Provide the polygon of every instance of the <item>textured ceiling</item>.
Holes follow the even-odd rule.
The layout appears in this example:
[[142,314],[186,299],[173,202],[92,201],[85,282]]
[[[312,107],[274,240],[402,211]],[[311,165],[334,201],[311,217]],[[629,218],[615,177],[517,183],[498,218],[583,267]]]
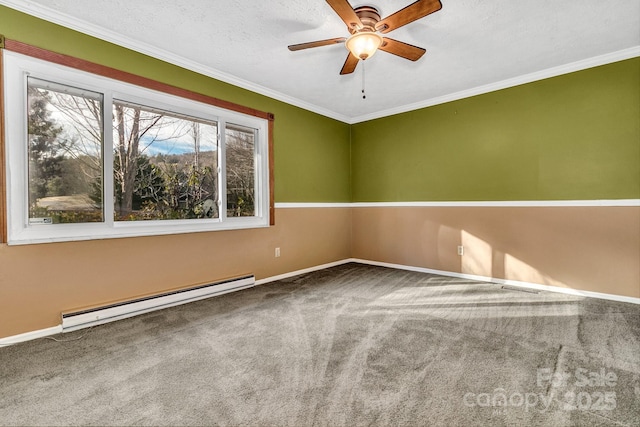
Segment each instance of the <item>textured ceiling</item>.
[[[345,25],[324,0],[293,1],[289,0],[246,1],[242,0],[110,0],[0,0],[2,4],[148,54],[211,76],[346,122],[352,123],[475,94],[590,66],[640,55],[640,0],[493,0],[442,0],[443,9],[390,33],[392,38],[426,48],[427,52],[418,62],[412,62],[381,51],[366,62],[365,82],[367,97],[364,101],[360,94],[363,82],[362,61],[352,75],[340,76],[339,71],[347,55],[345,47],[341,44],[294,52],[286,48],[291,44],[349,35]],[[410,4],[411,0],[351,1],[354,7],[366,4],[376,7],[384,17]]]

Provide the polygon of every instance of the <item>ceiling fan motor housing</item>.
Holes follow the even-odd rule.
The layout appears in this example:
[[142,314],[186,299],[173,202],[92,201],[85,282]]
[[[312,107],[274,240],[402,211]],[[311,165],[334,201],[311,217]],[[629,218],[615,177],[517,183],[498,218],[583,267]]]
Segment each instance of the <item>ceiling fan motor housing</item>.
[[354,11],[359,18],[362,23],[363,28],[359,30],[355,27],[348,27],[348,31],[352,34],[359,32],[376,32],[375,25],[379,22],[381,18],[379,13],[377,9],[373,7],[369,6],[360,6],[362,7],[355,8]]

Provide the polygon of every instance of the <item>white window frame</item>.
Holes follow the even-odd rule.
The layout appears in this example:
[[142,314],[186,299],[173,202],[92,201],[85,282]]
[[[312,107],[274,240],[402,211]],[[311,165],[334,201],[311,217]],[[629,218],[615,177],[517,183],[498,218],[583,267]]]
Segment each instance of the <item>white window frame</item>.
[[[7,220],[8,244],[23,244],[158,235],[268,227],[270,223],[269,178],[269,129],[268,120],[116,80],[13,52],[4,51],[5,133],[6,148]],[[206,219],[113,221],[113,135],[111,130],[112,116],[111,102],[115,99],[156,108],[218,123],[219,144],[218,151],[220,172],[218,177],[219,195],[219,218]],[[101,93],[104,95],[103,121],[104,125],[103,158],[104,223],[49,224],[28,224],[28,189],[27,76]],[[227,205],[224,175],[225,146],[224,131],[225,122],[256,129],[255,148],[255,217],[226,217]]]

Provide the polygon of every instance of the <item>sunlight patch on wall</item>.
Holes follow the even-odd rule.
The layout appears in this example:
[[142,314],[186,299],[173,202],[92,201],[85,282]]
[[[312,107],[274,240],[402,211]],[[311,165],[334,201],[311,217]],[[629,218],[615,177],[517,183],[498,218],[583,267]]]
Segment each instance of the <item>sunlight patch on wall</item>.
[[471,274],[489,277],[494,277],[493,266],[493,248],[489,243],[462,229],[460,233],[461,239],[461,243],[464,248],[464,254],[462,257],[462,266],[461,272],[467,274]]
[[493,278],[501,278],[509,280],[561,287],[571,287],[566,284],[550,277],[543,272],[533,266],[509,253],[505,253],[497,249],[490,243],[467,231],[463,230],[460,233],[461,244],[464,246],[464,255],[462,256],[461,273]]
[[570,286],[560,281],[554,279],[542,273],[542,272],[521,260],[509,254],[504,254],[504,263],[505,277],[512,280],[535,283],[566,288]]

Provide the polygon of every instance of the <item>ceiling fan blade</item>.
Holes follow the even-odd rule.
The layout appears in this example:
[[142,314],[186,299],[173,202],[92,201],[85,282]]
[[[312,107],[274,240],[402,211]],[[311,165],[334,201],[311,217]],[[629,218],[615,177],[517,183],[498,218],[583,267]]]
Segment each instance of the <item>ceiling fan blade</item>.
[[443,4],[438,0],[418,0],[406,7],[379,21],[375,26],[378,31],[382,33],[386,33],[403,26],[409,23],[426,16],[441,9]]
[[288,46],[289,51],[295,51],[304,49],[311,48],[319,47],[329,45],[342,43],[346,41],[346,38],[335,38],[331,39],[321,40],[310,42],[297,44]]
[[349,52],[348,56],[341,70],[340,74],[343,75],[353,73],[359,61],[359,58],[358,58]]
[[392,54],[408,59],[412,61],[416,61],[422,57],[426,51],[425,49],[412,45],[392,39],[384,37],[383,42],[379,49]]
[[326,0],[327,2],[340,17],[342,19],[349,29],[357,30],[363,28],[363,25],[360,19],[356,14],[354,10],[347,0]]

